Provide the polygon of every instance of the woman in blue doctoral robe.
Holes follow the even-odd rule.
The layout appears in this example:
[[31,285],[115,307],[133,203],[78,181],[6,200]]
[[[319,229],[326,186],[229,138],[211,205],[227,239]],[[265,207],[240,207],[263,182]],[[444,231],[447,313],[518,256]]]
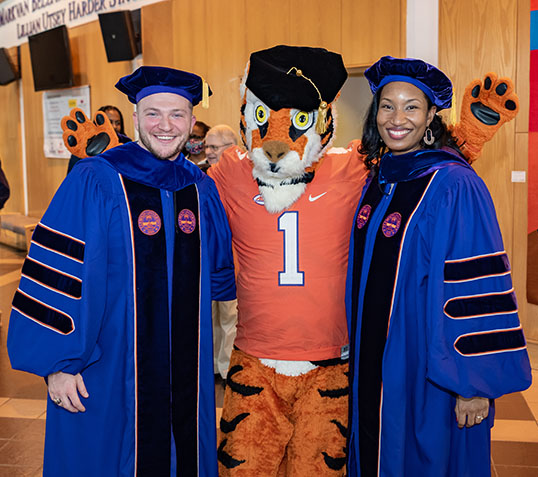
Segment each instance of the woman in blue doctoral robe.
[[530,385],[530,367],[510,275],[510,266],[503,245],[492,200],[484,183],[455,150],[444,146],[457,148],[435,111],[450,106],[452,91],[450,82],[442,72],[419,60],[383,57],[366,72],[374,97],[364,129],[362,147],[372,174],[362,194],[352,230],[346,300],[351,347],[350,425],[348,470],[350,476],[425,476],[478,477],[490,475],[490,429],[493,424],[493,400],[504,394],[525,389]]
[[211,299],[226,300],[236,298],[229,228],[214,182],[181,155],[174,161],[160,160],[135,143],[129,143],[78,163],[62,184],[35,231],[13,304],[8,340],[9,355],[14,368],[45,376],[60,371],[75,375],[80,372],[90,396],[82,401],[87,411],[71,414],[48,399],[44,469],[44,476],[216,476],[216,426],[213,377]]

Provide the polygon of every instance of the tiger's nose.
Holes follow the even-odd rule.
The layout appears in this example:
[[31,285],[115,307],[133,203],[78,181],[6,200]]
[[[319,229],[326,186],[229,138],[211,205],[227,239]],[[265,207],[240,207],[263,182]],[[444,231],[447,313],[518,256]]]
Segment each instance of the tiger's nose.
[[264,153],[268,159],[272,162],[276,163],[277,162],[284,157],[289,150],[289,146],[285,143],[280,141],[272,140],[274,141],[268,141],[264,143],[263,148]]

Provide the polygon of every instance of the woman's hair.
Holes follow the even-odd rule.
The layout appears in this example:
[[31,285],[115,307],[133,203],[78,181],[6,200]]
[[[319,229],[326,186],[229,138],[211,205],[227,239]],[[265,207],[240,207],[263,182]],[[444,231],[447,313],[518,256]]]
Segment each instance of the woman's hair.
[[[378,164],[380,159],[389,150],[382,140],[377,127],[377,114],[379,106],[379,100],[382,90],[378,90],[373,98],[365,118],[361,143],[358,152],[366,156],[364,160],[366,167],[370,170]],[[442,119],[439,115],[435,114],[429,126],[435,139],[434,143],[430,145],[425,144],[423,140],[419,141],[422,149],[440,149],[443,147],[448,147],[452,148],[463,157],[463,156],[454,138],[448,130]],[[424,95],[427,101],[429,110],[433,105],[428,97]]]
[[207,124],[201,121],[196,121],[194,126],[197,126],[201,128],[203,135],[204,138],[211,127],[207,125]]
[[120,127],[121,125],[120,134],[121,134],[125,136],[124,123],[123,115],[122,114],[120,110],[116,107],[112,105],[106,105],[99,108],[98,111],[106,112],[111,110],[115,111],[119,114],[120,120]]

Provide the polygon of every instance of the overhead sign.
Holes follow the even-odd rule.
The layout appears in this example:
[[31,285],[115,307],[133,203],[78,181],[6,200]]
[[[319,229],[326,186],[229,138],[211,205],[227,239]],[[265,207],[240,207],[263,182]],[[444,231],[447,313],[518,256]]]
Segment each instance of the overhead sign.
[[134,10],[150,4],[159,2],[164,0],[6,0],[0,4],[0,47],[10,47],[19,45],[27,41],[27,37],[62,25],[73,27],[99,19],[97,14],[123,10]]

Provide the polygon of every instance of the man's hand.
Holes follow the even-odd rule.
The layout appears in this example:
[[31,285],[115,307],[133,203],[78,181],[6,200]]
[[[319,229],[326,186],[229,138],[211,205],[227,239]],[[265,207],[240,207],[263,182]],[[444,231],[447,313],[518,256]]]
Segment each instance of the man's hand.
[[79,397],[79,393],[84,399],[89,397],[82,377],[80,373],[76,375],[60,372],[56,372],[48,376],[48,392],[51,399],[54,403],[72,413],[85,412],[85,408],[82,403]]
[[476,424],[479,424],[488,417],[489,409],[489,399],[480,397],[466,398],[457,395],[457,400],[455,410],[459,428],[467,427],[471,427]]

